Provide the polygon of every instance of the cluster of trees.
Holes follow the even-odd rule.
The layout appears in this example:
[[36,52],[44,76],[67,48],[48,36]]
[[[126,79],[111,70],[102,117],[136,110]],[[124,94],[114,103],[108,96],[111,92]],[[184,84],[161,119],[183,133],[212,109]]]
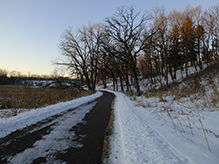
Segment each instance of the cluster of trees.
[[152,14],[153,22],[152,27],[156,28],[156,27],[160,26],[159,30],[151,39],[150,48],[146,49],[145,52],[146,55],[142,58],[140,62],[142,67],[141,71],[145,73],[145,62],[148,67],[146,73],[152,74],[161,75],[166,77],[166,82],[168,85],[168,78],[167,73],[170,73],[172,80],[176,79],[176,72],[180,67],[181,69],[185,68],[186,75],[188,78],[188,66],[194,65],[195,69],[202,69],[204,62],[208,64],[213,60],[217,60],[218,56],[218,50],[219,42],[218,38],[219,26],[219,5],[211,7],[207,10],[203,11],[202,7],[198,6],[194,8],[187,7],[184,11],[180,11],[174,10],[167,15],[165,14],[164,10],[155,10],[153,16]]
[[[153,77],[164,77],[166,81],[165,85],[168,85],[168,74],[170,74],[172,79],[177,79],[176,71],[185,69],[186,75],[188,77],[188,66],[194,66],[196,70],[203,68],[203,63],[209,64],[213,60],[218,60],[219,44],[218,36],[219,32],[219,4],[204,11],[201,6],[194,8],[187,7],[184,11],[173,10],[167,15],[163,9],[155,9],[152,14],[138,12],[134,7],[122,7],[118,9],[114,16],[107,18],[103,24],[94,24],[80,29],[74,33],[71,28],[64,31],[60,44],[60,48],[65,58],[55,64],[66,66],[71,72],[71,74],[81,79],[85,79],[87,86],[89,90],[95,90],[96,81],[101,80],[106,88],[106,80],[110,78],[113,82],[114,90],[119,84],[122,90],[130,90],[132,85],[136,88],[136,95],[140,95],[139,77],[150,78],[153,83]],[[160,81],[162,86],[162,79]]]
[[12,85],[19,84],[21,80],[22,79],[26,77],[27,76],[22,75],[22,73],[20,72],[12,71],[10,72],[4,69],[0,69],[0,85]]
[[[63,74],[62,74],[56,70],[54,70],[53,74],[49,75],[44,75],[30,74],[30,73],[27,75],[17,71],[12,71],[10,72],[4,69],[0,69],[0,85],[26,85],[30,86],[35,85],[34,82],[35,81],[57,81],[57,79],[62,79],[66,81],[68,81],[72,80],[67,77],[63,77]],[[42,82],[38,82],[37,85],[42,86],[43,84]]]

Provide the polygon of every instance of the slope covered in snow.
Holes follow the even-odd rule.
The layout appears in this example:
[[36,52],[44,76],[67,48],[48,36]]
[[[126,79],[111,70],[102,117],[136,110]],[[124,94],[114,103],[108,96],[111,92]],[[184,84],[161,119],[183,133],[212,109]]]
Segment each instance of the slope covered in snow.
[[115,121],[114,122],[114,132],[110,139],[111,147],[110,157],[105,163],[195,163],[202,164],[209,163],[214,164],[218,163],[219,159],[219,102],[218,95],[219,97],[219,70],[218,66],[212,67],[195,74],[192,67],[189,69],[191,74],[194,74],[187,79],[180,78],[179,83],[171,86],[167,89],[157,89],[151,90],[150,82],[146,79],[141,81],[141,87],[143,92],[142,96],[138,97],[134,96],[128,97],[123,93],[115,92],[116,98],[114,108]]

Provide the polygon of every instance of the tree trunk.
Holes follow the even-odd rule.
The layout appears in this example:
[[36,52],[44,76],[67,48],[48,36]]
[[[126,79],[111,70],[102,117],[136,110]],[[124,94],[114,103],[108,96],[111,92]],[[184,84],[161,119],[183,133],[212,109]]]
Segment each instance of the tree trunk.
[[113,91],[115,91],[115,77],[113,75]]
[[106,79],[106,74],[105,69],[102,75],[102,79],[104,88],[105,90],[107,88]]
[[133,73],[134,83],[134,85],[136,89],[136,96],[141,96],[140,86],[139,83],[138,79],[137,70],[135,66],[133,67],[135,68],[131,68]]
[[92,90],[91,83],[90,85],[90,80],[88,76],[89,75],[85,75],[85,77],[88,89],[90,91]]
[[124,91],[123,84],[123,79],[121,75],[120,77],[120,81],[121,89],[122,93]]

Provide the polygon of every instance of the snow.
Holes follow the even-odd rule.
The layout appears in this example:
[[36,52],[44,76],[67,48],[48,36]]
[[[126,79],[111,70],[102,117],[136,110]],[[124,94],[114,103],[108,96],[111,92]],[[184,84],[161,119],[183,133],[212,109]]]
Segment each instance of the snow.
[[[165,163],[172,164],[170,163],[203,164],[207,163],[216,164],[219,160],[219,112],[217,104],[214,108],[207,105],[203,107],[204,101],[201,99],[189,101],[189,97],[180,98],[179,102],[173,99],[175,98],[171,96],[164,97],[165,101],[158,97],[147,98],[143,96],[131,98],[132,100],[123,93],[119,92],[114,92],[107,90],[115,94],[114,113],[115,116],[113,133],[110,138],[110,153],[109,158],[104,160],[106,163],[115,164],[119,163],[124,164],[134,163],[137,164],[145,163],[156,164]],[[97,92],[96,94],[66,102],[65,102],[28,112],[21,113],[16,116],[9,118],[4,118],[0,119],[0,138],[5,136],[14,131],[25,127],[51,116],[82,105],[87,102],[95,100],[95,99],[103,94],[101,92]],[[51,133],[51,135],[44,136],[45,142],[41,141],[35,143],[33,148],[27,149],[26,151],[36,152],[36,148],[43,151],[49,147],[54,146],[54,149],[50,149],[50,151],[57,151],[61,147],[66,148],[72,146],[81,147],[80,143],[69,143],[68,139],[72,140],[73,136],[69,137],[70,133],[65,136],[60,136],[58,132],[59,130],[68,128],[68,115],[66,115],[66,120],[58,120],[58,124]],[[27,152],[24,151],[11,159],[12,164],[14,160],[24,162],[22,158]],[[80,121],[87,111],[83,111],[77,118],[75,116],[75,124]],[[67,142],[54,144],[53,140],[57,142],[60,137],[67,137]],[[54,159],[48,155],[50,152],[45,152],[44,156],[46,156],[48,161]],[[207,97],[211,95],[212,89],[207,92]],[[217,78],[214,82],[218,84]],[[207,142],[210,144],[208,148]],[[205,130],[204,132],[202,126],[203,126]],[[61,161],[55,161],[58,163]],[[56,145],[61,145],[60,147]]]
[[[128,97],[124,94],[119,92],[113,92],[112,82],[107,84],[107,91],[114,93],[116,96],[114,107],[114,113],[115,117],[113,134],[110,139],[111,147],[109,159],[105,159],[105,163],[190,163],[206,164],[205,163],[217,164],[219,160],[219,107],[219,103],[212,105],[211,100],[212,97],[218,97],[214,95],[215,92],[219,94],[219,87],[218,76],[213,77],[213,83],[208,81],[203,76],[199,83],[204,87],[205,91],[204,95],[197,93],[189,96],[181,97],[176,101],[174,96],[169,96],[146,98],[144,94],[140,97]],[[160,77],[156,77],[157,83],[152,84],[149,79],[144,79],[140,80],[141,91],[147,95],[147,90],[154,88],[158,89],[162,85],[158,82]],[[186,76],[185,71],[177,71],[177,78],[176,82],[181,82],[179,88],[189,88],[188,84],[182,81]],[[189,75],[196,73],[194,67],[191,67],[187,70]],[[169,85],[173,82],[169,75]],[[161,79],[163,86],[165,83],[165,78]],[[204,69],[207,67],[205,64]]]
[[[76,136],[73,131],[69,130],[78,123],[81,122],[85,115],[87,113],[94,107],[97,102],[98,101],[95,101],[91,103],[92,104],[81,106],[81,107],[74,110],[65,114],[61,117],[57,119],[52,122],[54,124],[52,130],[49,134],[44,136],[43,139],[39,140],[38,141],[34,143],[33,147],[26,149],[22,152],[10,157],[8,161],[10,163],[28,163],[31,161],[40,157],[42,157],[46,158],[46,161],[52,161],[52,163],[64,163],[63,161],[54,159],[56,158],[55,154],[58,152],[63,152],[67,149],[71,147],[79,148],[84,145],[78,141],[71,142],[73,141],[71,140],[75,140]],[[81,136],[84,137],[86,136]]]
[[43,108],[34,109],[30,111],[22,113],[20,113],[16,116],[8,118],[0,118],[0,138],[2,138],[14,131],[18,130],[31,125],[56,114],[61,113],[70,109],[75,108],[87,102],[92,101],[101,96],[102,94],[102,92],[98,92],[94,94],[89,96],[83,97],[66,102],[62,102],[57,104],[48,106]]
[[[184,104],[184,107],[176,103],[169,96],[166,102],[159,102],[159,98],[152,98],[138,97],[135,101],[131,101],[125,94],[117,92],[113,92],[116,96],[114,107],[115,120],[114,123],[114,132],[110,139],[111,147],[110,157],[104,162],[109,163],[119,163],[123,164],[130,163],[186,163],[207,163],[216,164],[219,160],[219,138],[214,136],[212,133],[207,133],[207,138],[210,145],[211,152],[209,152],[201,125],[199,121],[200,117],[205,128],[219,135],[219,130],[218,126],[219,120],[219,112],[217,111],[213,112],[205,111],[193,114],[193,117],[190,117],[191,129],[188,125],[187,115],[176,115],[177,112],[173,112],[173,121],[170,120],[168,113],[163,113],[163,110],[168,107],[173,110],[179,109],[179,111],[188,112],[195,104]],[[181,132],[183,128],[184,132]]]
[[189,163],[189,159],[185,157],[177,151],[161,137],[162,136],[149,126],[146,122],[146,117],[139,117],[138,112],[131,101],[124,94],[120,93],[116,93],[115,108],[115,121],[114,126],[115,130],[113,135],[111,138],[111,144],[112,142],[111,149],[112,153],[108,162],[111,163],[171,163]]

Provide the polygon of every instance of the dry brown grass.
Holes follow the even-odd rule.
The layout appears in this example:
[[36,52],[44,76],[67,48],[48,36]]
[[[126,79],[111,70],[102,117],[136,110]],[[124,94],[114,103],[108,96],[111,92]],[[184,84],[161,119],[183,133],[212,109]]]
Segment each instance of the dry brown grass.
[[0,109],[7,109],[14,108],[12,109],[21,108],[25,108],[29,109],[34,108],[45,107],[43,106],[54,104],[59,102],[71,100],[78,97],[88,94],[90,94],[86,92],[82,92],[76,89],[69,88],[65,89],[50,88],[46,88],[44,91],[42,88],[26,88],[23,86],[0,86]]
[[126,96],[130,97],[133,96],[134,96],[134,92],[132,91],[127,91],[125,92]]
[[196,73],[190,76],[179,83],[176,82],[167,87],[164,87],[160,89],[147,91],[145,94],[146,98],[156,97],[160,98],[159,102],[166,102],[165,96],[169,96],[173,99],[170,99],[170,104],[169,102],[160,108],[156,109],[152,109],[152,113],[157,115],[167,123],[172,124],[173,128],[180,131],[180,133],[185,133],[190,132],[195,139],[196,130],[202,130],[204,135],[204,139],[202,143],[206,142],[209,152],[211,152],[210,146],[208,142],[208,137],[207,133],[211,133],[218,139],[219,135],[211,130],[206,128],[205,124],[203,124],[204,116],[202,112],[199,111],[208,111],[212,112],[219,109],[219,63],[215,63],[217,64],[212,65],[204,70]]
[[110,138],[113,133],[114,127],[114,122],[115,118],[114,113],[114,107],[115,99],[114,99],[111,106],[112,107],[111,112],[110,118],[109,121],[105,134],[103,146],[102,152],[101,163],[104,164],[108,163],[108,161],[107,161],[109,157],[110,153]]
[[[218,83],[215,83],[215,79],[219,79],[219,63],[217,63],[210,66],[204,70],[196,73],[179,83],[174,83],[167,87],[164,87],[160,89],[152,90],[146,92],[145,95],[146,98],[155,97],[160,97],[160,101],[164,101],[166,100],[162,97],[168,96],[172,96],[175,98],[172,100],[178,100],[181,98],[186,97],[184,98],[189,97],[191,101],[191,102],[198,99],[204,99],[205,101],[205,105],[209,107],[213,106],[213,107],[219,104],[219,96],[218,87],[219,89]],[[208,93],[209,95],[208,91],[212,91],[209,96],[205,93]]]

